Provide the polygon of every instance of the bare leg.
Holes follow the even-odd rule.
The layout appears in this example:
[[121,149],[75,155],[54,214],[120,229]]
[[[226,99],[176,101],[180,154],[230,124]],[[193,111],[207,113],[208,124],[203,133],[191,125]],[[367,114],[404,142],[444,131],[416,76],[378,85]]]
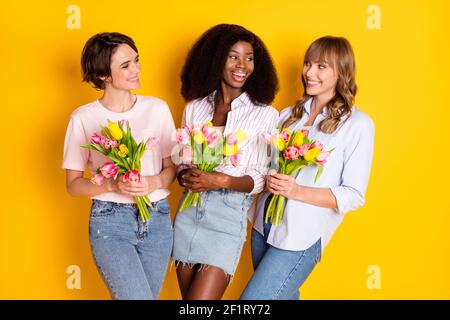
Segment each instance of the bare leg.
[[201,270],[195,273],[192,280],[188,292],[187,290],[186,299],[189,300],[220,300],[222,297],[229,283],[227,275],[225,274],[223,270],[217,267],[207,265],[203,265]]
[[197,272],[199,265],[196,265],[192,266],[185,264],[181,263],[176,267],[177,273],[177,277],[181,293],[183,300],[186,300],[189,289],[190,288],[193,277]]

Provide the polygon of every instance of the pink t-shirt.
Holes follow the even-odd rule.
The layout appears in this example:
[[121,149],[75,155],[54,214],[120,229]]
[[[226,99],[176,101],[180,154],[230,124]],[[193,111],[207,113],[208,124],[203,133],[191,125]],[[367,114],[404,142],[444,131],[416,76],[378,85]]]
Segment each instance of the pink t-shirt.
[[[150,176],[159,174],[162,169],[162,159],[171,156],[172,149],[177,145],[175,137],[176,131],[169,107],[163,100],[154,97],[137,95],[137,100],[135,104],[130,110],[121,113],[113,112],[102,106],[98,100],[77,108],[71,115],[66,134],[64,146],[64,156],[62,168],[85,172],[87,164],[92,174],[109,159],[109,158],[96,151],[81,147],[81,145],[90,143],[91,136],[95,133],[100,134],[100,125],[107,126],[109,120],[114,122],[124,119],[128,120],[131,127],[131,132],[137,143],[145,141],[151,137],[158,137],[160,143],[145,151],[141,159],[141,175]],[[102,193],[91,198],[94,199],[123,203],[134,203],[133,197],[119,193]],[[153,202],[163,199],[169,195],[169,189],[158,189],[149,194],[149,199]]]

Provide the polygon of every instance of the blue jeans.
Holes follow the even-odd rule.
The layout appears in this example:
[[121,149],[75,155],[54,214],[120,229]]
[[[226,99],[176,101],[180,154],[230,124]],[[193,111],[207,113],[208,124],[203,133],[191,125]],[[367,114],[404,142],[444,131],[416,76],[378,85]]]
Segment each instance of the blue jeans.
[[252,229],[252,252],[253,264],[255,271],[240,298],[242,300],[299,300],[299,289],[321,258],[321,241],[320,239],[309,248],[301,251],[297,251],[283,250],[272,246],[266,242],[272,224],[264,223],[264,236]]
[[147,300],[156,299],[160,291],[170,257],[173,241],[173,231],[171,222],[169,204],[165,198],[153,204],[154,208],[151,212],[151,220],[143,223],[141,219],[136,205],[94,200],[91,209],[89,231],[91,248],[97,266],[108,288],[113,299],[140,300]]

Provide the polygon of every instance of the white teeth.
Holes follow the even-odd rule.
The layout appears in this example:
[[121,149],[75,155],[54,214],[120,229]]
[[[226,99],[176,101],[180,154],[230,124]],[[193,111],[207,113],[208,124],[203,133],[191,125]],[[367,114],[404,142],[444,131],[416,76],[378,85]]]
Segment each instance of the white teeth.
[[247,75],[244,73],[231,73],[236,76],[244,77]]

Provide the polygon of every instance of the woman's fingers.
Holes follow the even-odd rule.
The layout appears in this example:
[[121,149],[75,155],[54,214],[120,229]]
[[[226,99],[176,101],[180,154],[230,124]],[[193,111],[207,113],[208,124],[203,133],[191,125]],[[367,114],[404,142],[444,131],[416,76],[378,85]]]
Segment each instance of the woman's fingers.
[[281,181],[276,179],[268,179],[267,182],[268,186],[274,189],[286,189],[286,183],[285,181]]
[[182,175],[180,180],[182,186],[187,187],[191,185],[191,184],[199,181],[198,175],[194,173],[195,174],[191,174],[191,172],[195,169],[192,169]]
[[268,191],[273,194],[276,195],[280,194],[279,193],[279,191],[274,189],[270,187],[268,187]]
[[270,176],[271,178],[283,181],[288,181],[292,179],[292,177],[291,176],[279,173],[275,173]]
[[195,192],[202,192],[207,191],[207,189],[200,187],[192,187],[194,188],[189,188],[190,191]]
[[147,194],[148,194],[148,186],[146,182],[146,181],[137,182],[133,182],[127,181],[129,182],[119,182],[119,188],[122,193],[133,196],[143,196]]
[[202,179],[199,177],[190,176],[190,177],[186,179],[186,183],[187,182],[192,184],[193,183],[200,183]]
[[190,171],[189,169],[189,173],[192,177],[193,176],[197,177],[203,174],[204,172],[198,169],[194,168],[193,167]]

